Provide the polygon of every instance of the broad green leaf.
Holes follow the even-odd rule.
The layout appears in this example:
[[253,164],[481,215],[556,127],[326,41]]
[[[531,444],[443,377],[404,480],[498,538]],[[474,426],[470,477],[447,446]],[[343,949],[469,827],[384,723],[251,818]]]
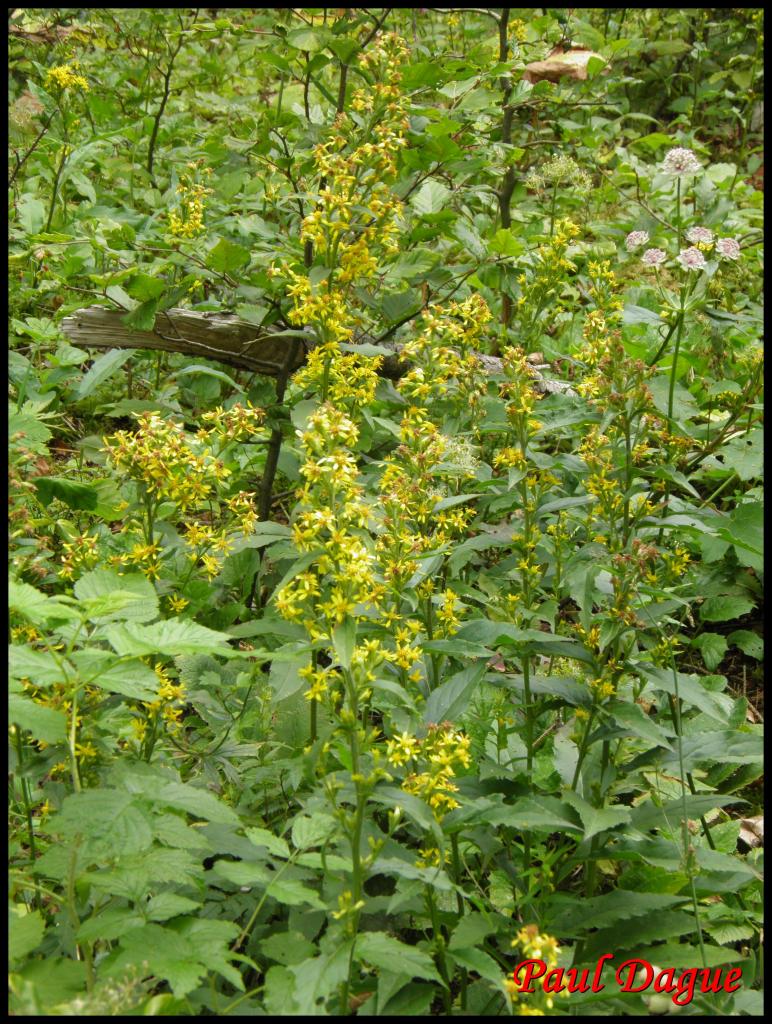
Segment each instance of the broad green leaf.
[[707,632],[695,637],[691,644],[700,651],[706,668],[712,672],[719,666],[728,648],[728,641],[726,636],[712,632]]
[[67,720],[65,715],[62,711],[39,704],[28,698],[16,693],[11,693],[9,697],[8,708],[9,721],[30,732],[35,739],[50,744],[64,742],[66,735]]
[[666,731],[646,713],[639,704],[626,703],[620,701],[609,705],[605,708],[617,724],[633,735],[641,738],[655,746],[662,746],[668,749],[672,749],[672,743]]
[[136,623],[112,624],[105,627],[105,635],[118,655],[137,655],[164,654],[173,658],[182,654],[207,653],[229,656],[236,654],[226,643],[230,639],[226,634],[212,630],[189,620],[171,619],[149,625]]
[[700,607],[700,617],[703,621],[714,622],[730,621],[739,618],[752,610],[755,606],[755,602],[751,598],[727,595],[707,598]]
[[152,830],[147,816],[136,804],[133,794],[110,788],[101,788],[73,793],[65,798],[60,812],[52,821],[52,829],[70,839],[81,836],[90,840],[95,851],[103,851],[112,856],[127,855],[146,851],[152,843]]
[[94,621],[105,622],[116,620],[122,621],[145,622],[157,617],[159,613],[158,598],[152,583],[141,573],[128,573],[121,575],[115,570],[107,568],[97,568],[82,576],[75,584],[74,589],[75,597],[82,601],[86,601],[119,593],[126,601],[120,609],[100,616]]
[[737,646],[745,654],[759,661],[763,659],[764,651],[764,642],[762,637],[758,634],[749,630],[735,630],[727,638],[727,642],[731,645]]
[[9,606],[11,610],[20,613],[32,623],[38,625],[49,622],[66,621],[79,618],[79,614],[75,609],[53,597],[49,597],[28,584],[9,579]]
[[578,794],[568,791],[564,793],[565,801],[575,808],[580,815],[584,828],[584,839],[587,840],[600,833],[616,827],[621,824],[630,823],[631,811],[629,807],[594,807]]
[[373,966],[427,980],[439,982],[441,980],[430,956],[425,952],[411,945],[407,945],[395,938],[382,932],[360,932],[356,942],[355,955]]
[[316,909],[326,909],[326,905],[320,898],[316,891],[296,880],[281,877],[270,882],[266,890],[267,894],[283,905],[296,906],[308,905]]
[[211,821],[226,824],[241,825],[240,818],[233,809],[221,801],[212,793],[198,786],[170,781],[160,786],[153,798],[160,805],[184,810],[196,817]]
[[9,671],[11,678],[19,680],[28,679],[37,687],[44,687],[64,681],[64,674],[60,665],[51,653],[32,648],[27,645],[9,645]]
[[55,477],[38,477],[33,481],[40,503],[48,507],[54,500],[59,500],[71,508],[77,510],[93,511],[98,505],[98,494],[96,488],[92,485]]
[[348,617],[343,623],[335,627],[333,631],[333,646],[340,666],[346,670],[350,669],[353,655],[356,647],[357,626],[354,618]]
[[451,195],[450,189],[442,183],[433,179],[428,179],[411,198],[411,204],[417,213],[423,215],[437,213],[445,208]]
[[22,960],[38,947],[42,940],[45,929],[45,923],[39,910],[29,911],[21,904],[9,904],[8,915],[8,954],[9,966]]
[[581,901],[570,901],[569,905],[558,911],[553,921],[553,927],[556,933],[569,937],[577,937],[597,928],[602,928],[667,909],[684,902],[685,898],[677,895],[649,892],[635,892],[620,888],[606,894]]
[[337,828],[335,819],[323,812],[316,812],[310,815],[302,814],[297,816],[293,821],[291,834],[293,844],[297,849],[304,850],[323,845],[325,841],[333,835]]
[[286,841],[282,838],[273,834],[266,829],[259,827],[246,828],[245,833],[250,842],[259,847],[265,847],[274,855],[287,859],[290,855],[289,847]]
[[444,721],[456,721],[462,715],[480,684],[486,667],[483,661],[453,675],[430,694],[426,702],[423,718],[424,723],[440,723]]
[[224,238],[220,238],[216,245],[211,249],[206,258],[207,266],[220,273],[230,273],[238,270],[248,264],[251,258],[250,251],[239,244],[230,241]]
[[158,299],[164,292],[167,286],[163,279],[140,272],[133,276],[127,285],[127,291],[130,296],[141,303],[150,300]]
[[86,649],[75,653],[72,658],[81,680],[91,686],[113,693],[118,693],[135,700],[152,702],[158,699],[159,680],[154,671],[147,665],[135,658],[128,661],[118,661],[112,652],[95,649]]

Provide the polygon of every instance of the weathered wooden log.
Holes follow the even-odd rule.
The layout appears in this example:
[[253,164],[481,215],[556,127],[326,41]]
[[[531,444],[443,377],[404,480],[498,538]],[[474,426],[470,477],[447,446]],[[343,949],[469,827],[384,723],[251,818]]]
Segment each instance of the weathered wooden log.
[[[62,330],[75,347],[104,349],[119,348],[149,349],[183,353],[273,377],[279,376],[284,368],[288,345],[294,338],[301,341],[291,368],[293,372],[302,365],[309,350],[314,347],[315,340],[310,332],[278,327],[262,328],[242,320],[233,313],[199,312],[176,308],[157,314],[154,331],[136,331],[123,324],[124,312],[99,306],[89,306],[75,311],[62,321]],[[408,363],[399,356],[401,345],[392,342],[379,345],[389,351],[380,369],[381,376],[396,380],[408,370]],[[547,366],[535,366],[534,386],[543,393],[561,392],[574,393],[568,383],[544,378],[540,371]],[[476,352],[488,374],[501,373],[502,359]]]

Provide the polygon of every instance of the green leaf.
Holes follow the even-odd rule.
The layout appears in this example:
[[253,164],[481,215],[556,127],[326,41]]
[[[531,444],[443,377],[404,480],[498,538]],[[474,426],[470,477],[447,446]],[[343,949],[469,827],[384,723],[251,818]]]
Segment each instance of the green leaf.
[[[121,322],[126,326],[133,330],[141,332],[152,332],[155,327],[156,314],[159,307],[160,301],[156,299],[152,299],[142,303],[130,312],[121,318]],[[127,355],[131,353],[123,353]]]
[[84,649],[75,653],[72,658],[81,680],[85,683],[111,693],[118,693],[135,700],[152,702],[158,699],[159,680],[154,671],[147,665],[137,659],[121,662],[117,660],[112,652],[95,649]]
[[731,645],[737,646],[744,654],[757,660],[762,660],[764,655],[764,642],[762,637],[752,631],[743,629],[732,632],[727,638],[727,642]]
[[441,981],[431,958],[426,952],[401,942],[395,938],[382,932],[367,932],[359,934],[354,952],[357,958],[382,969],[432,981]]
[[87,573],[74,584],[74,595],[82,602],[119,594],[124,598],[124,602],[119,610],[101,615],[92,621],[98,622],[121,621],[146,622],[158,616],[159,612],[158,598],[153,584],[141,573],[128,573],[121,575],[115,570],[107,568],[98,568]]
[[71,508],[76,510],[93,511],[98,505],[98,494],[96,488],[92,485],[55,477],[36,477],[33,482],[41,504],[48,506],[55,500],[60,500]]
[[303,906],[307,905],[320,910],[326,909],[326,905],[320,898],[316,891],[296,880],[279,878],[270,882],[265,892],[281,904],[292,906]]
[[700,607],[700,617],[703,621],[716,622],[730,621],[739,618],[752,610],[755,606],[755,602],[751,598],[729,595],[723,595],[707,598]]
[[721,662],[728,648],[728,641],[726,637],[716,633],[708,632],[700,635],[692,640],[692,645],[700,651],[706,668],[711,672],[715,670]]
[[142,927],[145,923],[145,919],[138,911],[126,908],[108,909],[94,915],[82,923],[77,931],[77,939],[92,942],[99,939],[113,941],[120,938],[134,928]]
[[515,257],[521,255],[524,250],[524,243],[513,235],[512,229],[508,228],[500,228],[488,242],[488,249],[491,254]]
[[[639,944],[693,934],[697,928],[693,912],[661,909],[648,914],[636,917],[632,926],[627,922],[622,922],[611,927],[594,932],[587,940],[583,955],[592,960],[609,951],[638,949]],[[657,959],[656,963],[664,963],[671,967],[671,962]]]
[[423,718],[424,723],[440,723],[444,721],[457,721],[466,708],[478,688],[486,669],[485,662],[470,666],[455,674],[430,694],[426,702]]
[[662,964],[680,969],[693,968],[712,968],[727,964],[732,964],[745,959],[739,951],[729,949],[704,943],[702,947],[676,943],[666,943],[659,945],[635,949],[637,957],[644,959],[651,963]]
[[182,654],[208,653],[226,656],[234,654],[227,644],[229,638],[226,634],[212,630],[189,620],[171,619],[149,625],[134,623],[109,625],[104,629],[107,639],[119,655],[134,655],[165,654],[173,658]]
[[146,852],[151,845],[153,837],[151,827],[147,817],[135,803],[135,795],[112,788],[79,791],[65,797],[60,813],[52,820],[52,830],[70,839],[81,836],[90,840],[95,853],[102,852],[112,857]]
[[354,618],[348,617],[343,623],[335,627],[332,638],[335,652],[340,666],[346,670],[350,669],[356,643],[357,627]]
[[501,966],[487,953],[480,949],[471,947],[469,948],[454,948],[450,950],[451,957],[457,964],[496,984],[500,984],[502,975]]
[[37,650],[26,645],[10,645],[9,650],[9,668],[10,678],[18,680],[27,679],[34,681],[35,687],[44,687],[64,681],[64,674],[59,664],[49,652]]
[[444,184],[433,179],[428,179],[412,197],[411,203],[415,211],[421,215],[434,214],[439,212],[445,208],[452,191]]
[[597,834],[630,822],[631,810],[627,807],[605,807],[597,808],[588,803],[585,799],[573,792],[569,791],[564,793],[565,801],[575,808],[580,815],[584,828],[584,841],[588,840]]
[[305,28],[300,28],[288,32],[286,38],[289,45],[299,50],[310,53],[314,53],[324,48],[327,43],[328,35],[326,32]]
[[229,273],[240,269],[246,265],[251,259],[250,251],[239,244],[231,242],[225,238],[221,238],[206,256],[206,265],[213,270],[220,273]]
[[684,901],[682,896],[649,892],[636,892],[618,889],[604,895],[578,901],[565,908],[558,911],[552,925],[556,933],[568,937],[578,937],[595,928],[601,928],[650,914],[651,912],[664,910]]
[[38,946],[42,940],[45,929],[45,923],[39,910],[28,912],[24,906],[19,904],[10,904],[8,911],[8,953],[9,967],[22,960]]
[[210,821],[239,826],[241,822],[239,817],[233,809],[218,799],[214,794],[200,787],[173,781],[162,784],[154,795],[154,800],[160,805],[184,810],[196,817]]
[[289,847],[286,841],[282,838],[273,834],[266,829],[259,827],[246,828],[245,833],[247,837],[253,845],[267,848],[273,855],[288,859],[290,855]]
[[729,795],[710,793],[687,794],[659,806],[650,800],[636,806],[631,812],[631,823],[633,827],[642,831],[648,831],[654,828],[664,828],[676,833],[684,816],[693,820],[706,815],[714,808],[746,803],[742,799]]
[[605,708],[617,724],[634,736],[640,737],[654,746],[662,746],[668,749],[672,749],[672,744],[668,735],[643,709],[639,704],[615,702]]
[[466,657],[471,658],[491,658],[494,652],[480,644],[455,638],[427,641],[422,646],[422,650],[426,653],[436,653],[452,655],[458,658]]
[[453,931],[449,945],[450,950],[476,948],[480,946],[484,938],[496,930],[495,926],[486,915],[474,911],[461,917]]
[[552,797],[541,798],[537,801],[526,797],[517,801],[514,805],[505,805],[482,811],[481,818],[492,825],[503,825],[518,830],[535,830],[551,832],[560,832],[570,829],[580,833],[581,827],[571,818],[571,808]]
[[310,815],[302,814],[297,816],[293,821],[291,835],[294,846],[300,850],[305,850],[322,845],[332,836],[336,829],[335,819],[323,812],[316,812]]
[[250,861],[217,860],[212,868],[214,874],[238,886],[266,886],[273,876],[264,864]]
[[177,378],[193,375],[209,377],[220,381],[237,391],[242,391],[241,387],[232,377],[220,370],[201,364],[197,364],[184,367],[176,372]]
[[192,910],[196,910],[202,905],[195,900],[189,899],[185,896],[181,896],[176,893],[160,893],[147,902],[144,911],[150,921],[167,921],[171,918],[176,918],[182,913],[187,913]]
[[66,717],[62,711],[41,705],[19,694],[13,693],[9,695],[8,710],[9,721],[30,732],[35,739],[43,741],[49,744],[64,742],[66,737]]
[[49,597],[28,584],[9,579],[9,605],[12,610],[19,613],[36,625],[48,622],[73,620],[80,617],[78,611],[56,598]]
[[142,303],[151,300],[159,299],[164,292],[167,286],[163,279],[151,276],[141,272],[137,272],[131,279],[127,285],[127,291],[130,296]]

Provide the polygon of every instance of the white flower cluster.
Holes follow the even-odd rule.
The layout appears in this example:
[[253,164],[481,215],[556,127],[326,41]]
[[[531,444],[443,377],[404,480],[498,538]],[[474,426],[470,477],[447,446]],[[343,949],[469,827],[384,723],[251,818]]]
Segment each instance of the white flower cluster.
[[680,147],[676,147],[668,151],[664,159],[662,166],[662,171],[667,174],[678,177],[696,174],[700,172],[702,168],[696,156],[692,150]]

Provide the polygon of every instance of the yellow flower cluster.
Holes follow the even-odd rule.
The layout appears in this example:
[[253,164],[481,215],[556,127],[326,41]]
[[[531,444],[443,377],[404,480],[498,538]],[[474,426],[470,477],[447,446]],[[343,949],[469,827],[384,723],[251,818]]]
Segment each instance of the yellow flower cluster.
[[515,427],[527,427],[530,414],[541,396],[535,389],[532,382],[537,373],[527,360],[525,350],[517,345],[506,348],[502,358],[502,369],[508,379],[499,386],[500,396],[507,401],[506,412],[508,418]]
[[105,439],[105,450],[117,469],[144,485],[151,496],[174,502],[181,511],[185,511],[212,497],[217,483],[226,479],[231,471],[205,447],[196,453],[181,426],[152,412],[137,414],[138,426],[137,432],[119,431]]
[[45,87],[48,89],[52,87],[62,90],[69,88],[79,89],[84,92],[88,92],[90,88],[87,80],[80,72],[80,63],[76,60],[67,65],[58,65],[51,68],[46,72],[45,81]]
[[73,580],[76,574],[93,569],[99,562],[99,553],[97,537],[87,534],[80,534],[73,540],[62,544],[63,553],[61,559],[62,565],[58,572],[59,576],[66,580]]
[[133,718],[132,723],[133,731],[138,741],[143,742],[149,723],[154,730],[158,722],[162,720],[171,731],[177,731],[181,725],[181,721],[186,694],[186,689],[183,683],[173,681],[169,675],[167,670],[157,665],[154,670],[159,682],[157,700],[150,702],[142,702],[147,716],[143,718]]
[[298,510],[293,527],[293,540],[300,552],[315,552],[318,556],[313,567],[297,575],[279,590],[275,599],[277,610],[285,618],[302,623],[313,638],[330,637],[333,628],[350,616],[360,617],[357,606],[370,604],[377,607],[383,588],[374,577],[375,556],[366,540],[364,530],[368,521],[368,509],[363,500],[356,460],[350,450],[358,439],[357,426],[343,411],[326,402],[310,417],[305,432],[298,432],[305,461],[300,471],[306,482],[299,494]]
[[[199,564],[210,580],[219,573],[223,557],[233,548],[232,530],[239,530],[246,535],[252,533],[258,520],[251,492],[240,491],[228,498],[221,499],[218,488],[228,480],[231,472],[215,454],[208,442],[221,445],[254,433],[263,422],[264,411],[250,407],[235,406],[226,412],[218,409],[201,417],[210,425],[209,429],[201,428],[195,438],[189,437],[180,425],[151,412],[139,414],[137,432],[119,431],[105,439],[105,450],[116,467],[139,485],[140,497],[151,510],[164,502],[172,502],[178,513],[202,512],[208,521],[198,522],[188,516],[182,527],[191,560]],[[147,525],[143,539],[124,551],[109,558],[108,563],[120,567],[130,565],[138,566],[149,579],[159,579],[162,552],[160,543],[149,536]],[[230,513],[228,525],[211,523],[211,502],[219,501],[221,510]],[[130,523],[123,528],[122,535],[127,536],[132,532]]]
[[521,334],[525,348],[529,347],[541,325],[542,317],[548,309],[552,313],[559,311],[563,306],[562,293],[567,274],[576,271],[576,266],[567,256],[568,247],[579,234],[579,228],[569,220],[565,219],[557,222],[553,236],[537,249],[530,272],[519,275],[520,295],[517,302]]
[[607,523],[613,523],[621,510],[623,505],[622,490],[614,462],[612,446],[608,437],[593,425],[579,446],[578,453],[590,471],[585,483],[586,491],[598,499],[598,510]]
[[432,469],[441,460],[446,449],[446,442],[439,430],[430,420],[427,411],[413,405],[403,417],[400,429],[401,443],[388,459],[379,486],[384,514],[382,522],[384,528],[378,540],[376,549],[381,559],[384,578],[391,586],[398,593],[418,568],[417,556],[434,545],[430,533],[433,520],[432,511],[441,496],[435,487]]
[[328,345],[315,347],[308,355],[305,365],[295,374],[294,381],[295,385],[302,388],[315,386],[320,389],[326,380],[328,400],[337,408],[345,408],[352,411],[368,406],[374,399],[379,379],[377,372],[383,357],[368,358],[355,353],[337,353]]
[[424,313],[421,333],[404,345],[402,354],[414,363],[413,368],[399,380],[398,390],[411,400],[426,403],[448,397],[453,399],[453,411],[471,414],[473,419],[487,388],[487,379],[481,359],[475,354],[488,324],[492,318],[489,308],[481,296],[474,294],[462,302],[453,302],[444,308],[434,306]]
[[[372,361],[363,362],[351,380],[357,357],[347,358],[338,372],[332,369],[341,356],[339,345],[351,341],[354,329],[363,321],[351,287],[373,281],[381,260],[399,252],[399,217],[403,205],[389,185],[396,175],[396,154],[406,143],[406,101],[399,87],[407,47],[398,36],[378,34],[374,46],[359,56],[362,73],[376,81],[354,93],[352,101],[353,115],[339,114],[330,137],[314,149],[314,164],[321,181],[315,208],[302,219],[301,239],[327,271],[318,281],[306,271],[297,271],[285,263],[271,269],[272,275],[281,275],[289,281],[286,292],[293,302],[287,318],[291,324],[315,329],[321,345],[300,380],[306,383],[322,379],[322,400],[350,400],[350,390],[355,392],[354,402],[363,405],[374,388],[373,372],[378,366]],[[351,145],[358,129],[365,141]],[[346,388],[346,375],[351,381],[350,389]]]
[[[555,938],[545,933],[540,933],[537,925],[532,924],[522,927],[511,944],[513,948],[518,950],[521,959],[544,960],[548,971],[557,968],[559,945]],[[543,1015],[554,1008],[554,1000],[551,993],[546,993],[538,983],[531,982],[531,987],[535,989],[534,993],[523,992],[525,978],[505,978],[504,985],[507,993],[516,1008],[517,1015]],[[560,997],[568,997],[569,993],[567,988],[563,988],[560,993]]]
[[419,796],[429,804],[438,820],[448,811],[460,806],[457,800],[451,795],[459,789],[452,781],[458,768],[467,768],[471,765],[470,740],[462,731],[454,729],[451,723],[446,722],[439,725],[430,725],[426,737],[419,739],[405,732],[387,742],[387,758],[391,764],[400,767],[414,761],[421,771],[408,774],[401,786],[406,792]]
[[238,402],[226,411],[221,407],[202,413],[200,418],[203,423],[212,424],[209,430],[202,428],[197,435],[203,440],[208,440],[212,434],[226,441],[242,441],[255,434],[265,421],[266,414],[263,409],[254,407],[248,400],[246,407]]
[[[204,232],[203,217],[207,196],[214,191],[201,182],[193,180],[193,176],[183,172],[176,190],[179,200],[179,209],[168,212],[169,230],[172,236],[182,238],[193,238]],[[204,167],[201,172],[207,177],[211,176],[211,169]],[[197,169],[197,164],[188,164],[189,169]]]

